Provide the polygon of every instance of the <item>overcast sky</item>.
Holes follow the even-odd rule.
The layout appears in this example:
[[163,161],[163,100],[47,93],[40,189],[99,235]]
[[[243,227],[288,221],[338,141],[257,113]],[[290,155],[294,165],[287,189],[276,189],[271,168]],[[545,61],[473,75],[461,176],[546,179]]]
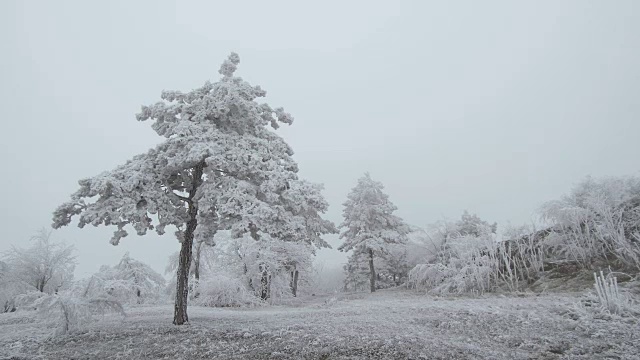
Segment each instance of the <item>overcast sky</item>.
[[[242,60],[237,74],[267,90],[270,104],[284,107],[296,117],[293,126],[278,130],[294,148],[302,177],[326,184],[325,195],[332,206],[327,217],[339,224],[345,196],[365,170],[383,184],[405,221],[422,226],[443,218],[458,218],[464,208],[498,224],[530,222],[541,203],[561,196],[585,176],[639,174],[640,156],[640,1],[372,1],[178,1],[20,1],[0,0],[0,107],[2,111],[0,252],[13,244],[27,247],[29,238],[39,227],[50,226],[52,211],[78,188],[77,181],[114,167],[162,140],[149,126],[134,119],[142,104],[158,102],[162,89],[187,91],[219,77],[217,70],[230,51],[238,52]],[[108,243],[113,229],[85,227],[82,231],[74,225],[54,232],[54,236],[78,247],[78,276],[88,275],[104,264],[115,264],[125,251],[162,272],[168,255],[180,248],[173,235],[138,237],[132,234],[115,247]],[[328,250],[319,255],[326,264],[340,264],[345,256]]]

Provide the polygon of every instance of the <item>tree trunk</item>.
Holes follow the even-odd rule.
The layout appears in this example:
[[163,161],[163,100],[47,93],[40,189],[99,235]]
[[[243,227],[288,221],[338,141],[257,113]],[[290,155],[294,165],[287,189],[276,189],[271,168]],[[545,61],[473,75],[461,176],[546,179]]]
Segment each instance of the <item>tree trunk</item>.
[[188,322],[187,308],[188,294],[188,286],[189,270],[191,258],[193,236],[193,232],[189,230],[191,224],[197,221],[193,219],[188,222],[179,257],[179,264],[177,272],[176,296],[174,308],[174,317],[173,324],[177,325],[181,325]]
[[201,250],[203,242],[199,241],[196,246],[196,253],[194,259],[194,276],[197,281],[199,281],[200,274],[199,272],[200,266],[200,262]]
[[298,270],[294,268],[294,269],[291,274],[292,274],[291,286],[292,294],[295,297],[297,297],[297,293],[298,283],[299,274]]
[[270,292],[269,276],[265,265],[260,265],[261,275],[261,298],[262,300],[266,300],[269,298]]
[[196,253],[193,260],[194,260],[194,275],[197,285],[198,285],[196,289],[193,297],[196,298],[199,296],[199,291],[200,265],[201,249],[203,242],[201,241],[200,240],[196,246]]
[[189,219],[187,223],[181,247],[177,272],[176,296],[174,308],[174,317],[173,324],[177,325],[181,325],[188,322],[187,308],[188,296],[188,287],[189,273],[192,257],[192,246],[194,237],[194,233],[197,226],[197,205],[193,200],[197,189],[200,185],[202,181],[204,162],[202,162],[194,168],[192,176],[192,187],[189,192],[188,203],[188,211]]
[[369,259],[370,279],[370,289],[371,293],[376,291],[375,284],[376,276],[374,268],[374,264],[373,251],[372,249],[369,249]]
[[[248,277],[248,285],[251,291],[254,292],[255,292],[255,287],[254,289],[252,278],[250,277]],[[247,266],[245,262],[243,265],[244,272],[245,276],[248,272]]]
[[[264,263],[259,265],[259,271],[261,272],[260,289],[260,295],[262,300],[267,300],[270,296],[270,276],[267,267]],[[250,235],[255,241],[259,241],[260,238],[258,234],[258,228],[253,224],[249,224]],[[257,257],[259,258],[260,253]],[[246,270],[246,263],[245,268]]]

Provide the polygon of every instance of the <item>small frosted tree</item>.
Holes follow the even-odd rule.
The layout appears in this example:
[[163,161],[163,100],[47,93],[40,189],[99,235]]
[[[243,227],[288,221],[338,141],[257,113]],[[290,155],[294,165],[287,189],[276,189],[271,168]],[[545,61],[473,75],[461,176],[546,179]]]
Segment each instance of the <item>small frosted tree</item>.
[[176,280],[176,299],[174,309],[174,324],[181,325],[188,321],[187,311],[189,273],[192,260],[193,245],[212,239],[217,230],[231,230],[232,237],[240,237],[247,232],[257,242],[263,233],[279,239],[298,239],[299,234],[313,233],[312,240],[317,239],[327,226],[318,214],[324,211],[318,187],[298,186],[297,165],[292,158],[293,152],[283,139],[268,127],[276,130],[281,124],[292,124],[293,118],[281,108],[274,108],[256,100],[267,95],[259,86],[253,86],[234,74],[239,63],[239,56],[233,52],[218,71],[223,77],[216,83],[207,82],[201,87],[189,92],[165,91],[161,94],[162,101],[150,106],[143,106],[136,119],[153,121],[152,128],[166,141],[113,170],[79,182],[80,188],[69,201],[55,210],[53,227],[57,228],[69,224],[74,216],[79,216],[79,225],[112,225],[117,227],[111,242],[114,246],[127,235],[126,226],[131,225],[139,235],[144,235],[149,229],[163,235],[167,226],[177,227],[176,236],[181,245]]
[[412,266],[409,265],[408,258],[408,248],[405,244],[397,245],[389,245],[389,251],[384,256],[384,273],[394,285],[398,286],[405,280]]
[[23,281],[18,277],[14,276],[11,269],[7,263],[0,261],[0,313],[15,311],[16,308],[15,301],[16,296],[27,292],[33,287]]
[[497,223],[491,224],[485,221],[480,218],[475,214],[471,214],[465,209],[460,220],[456,224],[456,228],[459,236],[472,235],[476,237],[481,236],[488,229],[495,234],[497,230]]
[[344,204],[343,216],[344,220],[340,226],[343,230],[339,237],[345,241],[337,250],[348,251],[354,249],[359,252],[366,252],[368,256],[370,276],[370,291],[375,292],[375,285],[376,277],[374,265],[374,256],[384,254],[388,252],[390,244],[401,244],[406,243],[406,235],[409,230],[408,226],[398,217],[392,214],[397,208],[389,199],[387,194],[382,191],[384,187],[382,183],[375,181],[366,173],[348,195],[348,199]]
[[[300,275],[307,276],[312,272],[312,266],[314,250],[312,246],[303,242],[292,242],[269,238],[265,234],[260,241],[254,241],[249,235],[239,239],[234,239],[221,250],[219,261],[219,265],[235,275],[252,291],[263,300],[269,300],[274,292],[278,295],[288,295],[297,296]],[[281,286],[274,290],[271,285],[275,280]],[[263,280],[268,283],[263,287]]]
[[88,286],[89,288],[94,287],[98,290],[113,296],[123,303],[131,302],[140,304],[145,302],[158,300],[167,280],[148,265],[131,257],[127,251],[119,263],[112,267],[107,266],[103,266],[99,273],[95,274]]
[[51,231],[48,231],[43,228],[36,235],[31,238],[32,244],[29,248],[21,248],[13,247],[4,255],[5,265],[9,272],[11,279],[14,284],[17,282],[30,285],[39,292],[54,293],[64,286],[69,285],[72,279],[76,263],[74,252],[75,248],[71,245],[66,245],[51,241]]

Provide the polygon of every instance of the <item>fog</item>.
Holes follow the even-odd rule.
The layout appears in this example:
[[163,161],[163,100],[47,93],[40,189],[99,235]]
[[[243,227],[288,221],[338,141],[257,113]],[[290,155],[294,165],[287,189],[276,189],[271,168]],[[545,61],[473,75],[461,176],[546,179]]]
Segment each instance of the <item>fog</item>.
[[[4,1],[0,3],[0,102],[3,130],[0,159],[3,166],[0,252],[13,245],[26,246],[30,236],[42,226],[50,227],[52,211],[77,189],[77,181],[112,168],[162,141],[147,124],[135,121],[141,105],[157,102],[163,89],[187,91],[217,78],[219,65],[232,50],[242,58],[237,74],[268,91],[268,103],[283,107],[295,117],[294,125],[277,130],[294,149],[302,178],[325,184],[325,195],[331,206],[326,217],[338,224],[346,195],[365,171],[384,184],[401,217],[420,227],[444,218],[457,218],[465,209],[501,226],[534,222],[536,210],[545,201],[559,197],[585,176],[637,174],[640,149],[640,66],[640,3],[635,1],[599,2],[577,1],[499,2],[326,1],[312,4],[293,1],[261,2],[203,2],[131,1],[89,2]],[[78,250],[77,277],[91,274],[103,264],[113,264],[127,251],[162,273],[168,256],[180,248],[173,235],[128,236],[116,248],[108,243],[113,229],[71,226],[54,231],[54,238],[73,244]],[[345,254],[323,249],[317,259],[331,267],[345,262]],[[328,241],[337,248],[340,239],[333,235]]]

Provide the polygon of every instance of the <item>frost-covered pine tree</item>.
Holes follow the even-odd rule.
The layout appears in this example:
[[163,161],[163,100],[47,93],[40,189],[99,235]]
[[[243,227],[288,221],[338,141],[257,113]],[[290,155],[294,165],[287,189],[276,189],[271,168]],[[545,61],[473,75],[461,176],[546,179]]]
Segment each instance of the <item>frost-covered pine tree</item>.
[[471,214],[465,209],[460,220],[455,223],[457,231],[459,236],[472,235],[478,237],[485,233],[485,229],[489,229],[492,233],[496,233],[497,229],[497,223],[491,224],[481,219],[475,214]]
[[368,173],[365,173],[348,195],[348,199],[344,204],[343,216],[344,220],[340,226],[343,230],[339,237],[345,241],[337,250],[348,251],[354,249],[358,252],[367,252],[369,259],[370,290],[374,293],[376,276],[374,266],[374,256],[386,253],[390,244],[401,244],[406,243],[406,235],[409,230],[408,226],[398,217],[392,214],[397,208],[389,199],[387,194],[382,191],[384,187],[382,183],[373,180]]
[[281,108],[274,108],[256,100],[267,95],[259,86],[253,86],[234,74],[239,63],[239,56],[233,52],[220,68],[221,79],[215,83],[207,82],[201,87],[189,92],[165,91],[161,94],[162,101],[150,106],[144,106],[136,118],[141,121],[153,120],[152,128],[165,139],[160,145],[112,170],[79,182],[80,188],[69,201],[55,210],[53,226],[57,228],[69,224],[74,216],[79,215],[79,225],[113,225],[117,228],[111,241],[114,245],[127,235],[126,226],[131,225],[140,236],[152,229],[163,235],[167,226],[174,226],[181,246],[177,277],[174,325],[187,323],[188,280],[194,242],[211,240],[218,229],[228,229],[235,238],[247,233],[258,242],[264,233],[279,239],[306,240],[322,246],[320,235],[330,230],[330,224],[319,217],[324,210],[324,200],[319,191],[321,187],[300,182],[297,176],[298,166],[292,158],[293,152],[283,139],[268,127],[276,129],[282,124],[292,124],[293,118]]
[[353,253],[349,257],[347,262],[343,268],[345,272],[344,285],[344,291],[357,291],[364,290],[370,281],[370,271],[368,261],[368,253],[362,249],[354,249]]

